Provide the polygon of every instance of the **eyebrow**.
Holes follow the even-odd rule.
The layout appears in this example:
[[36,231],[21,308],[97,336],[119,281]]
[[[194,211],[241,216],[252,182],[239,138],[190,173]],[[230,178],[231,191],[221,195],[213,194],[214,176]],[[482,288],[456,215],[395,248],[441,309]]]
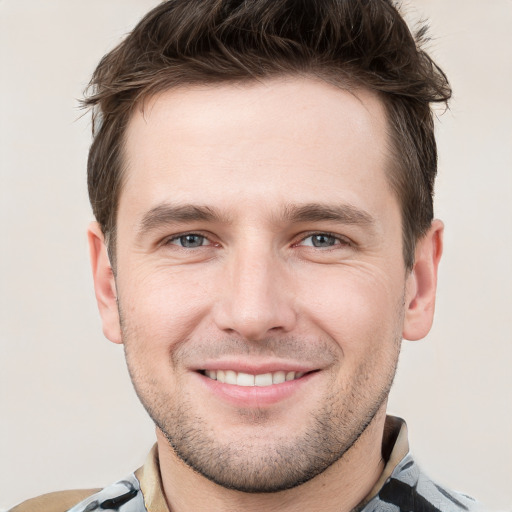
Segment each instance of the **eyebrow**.
[[[349,225],[359,225],[371,227],[375,224],[375,219],[367,212],[349,204],[329,205],[318,203],[310,203],[302,205],[289,204],[284,207],[280,214],[273,217],[278,221],[285,221],[291,223],[298,223],[332,221]],[[209,206],[193,205],[188,204],[182,205],[175,205],[163,203],[145,213],[138,226],[137,237],[141,238],[147,233],[168,225],[198,221],[205,222],[217,222],[227,224],[231,223],[231,219],[214,208]]]
[[316,203],[301,205],[286,205],[283,217],[290,222],[294,223],[307,222],[333,221],[345,224],[355,225],[372,226],[375,224],[375,219],[367,212],[349,204],[331,205],[327,205]]
[[210,222],[222,220],[226,220],[213,208],[206,206],[188,205],[182,205],[160,204],[147,212],[143,217],[139,224],[138,232],[141,235],[148,231],[156,229],[163,225],[186,222],[203,221]]

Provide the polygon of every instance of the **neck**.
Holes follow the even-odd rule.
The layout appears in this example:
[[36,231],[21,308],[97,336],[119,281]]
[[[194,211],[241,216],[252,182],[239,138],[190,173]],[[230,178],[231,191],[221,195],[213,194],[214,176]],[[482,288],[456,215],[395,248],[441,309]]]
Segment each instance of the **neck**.
[[230,512],[243,510],[249,512],[264,510],[269,511],[289,512],[318,509],[318,504],[322,503],[322,511],[348,512],[354,509],[368,494],[381,475],[385,465],[381,454],[385,417],[384,406],[377,414],[358,440],[341,458],[322,473],[304,484],[289,490],[273,493],[245,493],[224,488],[210,481],[193,470],[177,457],[162,432],[157,429],[158,450],[163,488],[170,512],[207,511]]

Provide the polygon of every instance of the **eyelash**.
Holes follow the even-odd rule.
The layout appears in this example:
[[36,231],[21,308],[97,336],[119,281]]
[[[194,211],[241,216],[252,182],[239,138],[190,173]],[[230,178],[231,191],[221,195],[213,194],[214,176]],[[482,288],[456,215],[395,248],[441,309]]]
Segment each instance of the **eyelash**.
[[[175,245],[182,249],[187,249],[203,247],[208,246],[217,245],[211,241],[206,235],[200,233],[192,232],[185,232],[187,233],[182,233],[171,237],[164,240],[162,245]],[[174,242],[187,237],[197,237],[201,238],[206,241],[210,243],[199,245],[195,247],[186,247],[186,246],[173,243]]]
[[[187,232],[178,234],[164,240],[162,245],[174,245],[182,249],[193,249],[207,246],[218,245],[213,242],[204,234],[193,232]],[[320,249],[329,250],[335,247],[342,246],[353,246],[352,242],[344,236],[337,235],[333,233],[320,231],[316,232],[312,232],[303,237],[292,245],[294,247],[300,246],[307,240],[314,237],[323,237],[334,240],[333,244],[322,247],[315,246],[313,243],[301,246],[305,247],[310,247],[314,249]],[[177,241],[186,237],[198,237],[203,239],[202,242],[207,241],[207,244],[201,243],[200,245],[193,247],[188,247],[173,242]]]
[[336,247],[343,246],[353,246],[352,242],[347,238],[343,236],[328,232],[317,231],[319,232],[312,232],[301,238],[294,246],[298,246],[299,244],[303,243],[310,238],[323,236],[329,239],[333,239],[335,243],[332,244],[325,247],[319,247],[309,244],[304,246],[309,247],[316,249],[321,249],[328,250]]

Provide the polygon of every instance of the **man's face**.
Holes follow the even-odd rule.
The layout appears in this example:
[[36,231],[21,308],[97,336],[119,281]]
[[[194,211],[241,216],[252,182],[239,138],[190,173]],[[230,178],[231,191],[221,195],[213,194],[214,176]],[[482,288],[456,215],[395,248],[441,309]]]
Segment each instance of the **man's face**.
[[398,358],[408,288],[402,253],[400,207],[385,178],[389,162],[384,108],[376,97],[362,90],[352,94],[318,81],[290,79],[243,85],[223,85],[173,90],[159,94],[134,114],[127,130],[125,156],[127,170],[118,212],[116,285],[121,327],[107,324],[105,331],[113,341],[124,342],[129,370],[141,401],[176,452],[191,467],[221,485],[247,491],[272,491],[293,487],[323,471],[348,451],[377,414],[382,416]]

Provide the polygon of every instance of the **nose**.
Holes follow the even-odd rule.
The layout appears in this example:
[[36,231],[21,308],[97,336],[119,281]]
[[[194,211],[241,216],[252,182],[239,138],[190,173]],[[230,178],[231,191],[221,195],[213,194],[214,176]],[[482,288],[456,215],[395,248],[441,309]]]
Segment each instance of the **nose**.
[[270,250],[264,251],[244,250],[228,259],[225,266],[221,287],[220,299],[214,307],[214,320],[218,328],[230,334],[236,334],[245,339],[255,341],[261,340],[270,335],[280,331],[284,333],[292,331],[296,323],[296,314],[294,307],[293,279],[286,267],[286,263]]

